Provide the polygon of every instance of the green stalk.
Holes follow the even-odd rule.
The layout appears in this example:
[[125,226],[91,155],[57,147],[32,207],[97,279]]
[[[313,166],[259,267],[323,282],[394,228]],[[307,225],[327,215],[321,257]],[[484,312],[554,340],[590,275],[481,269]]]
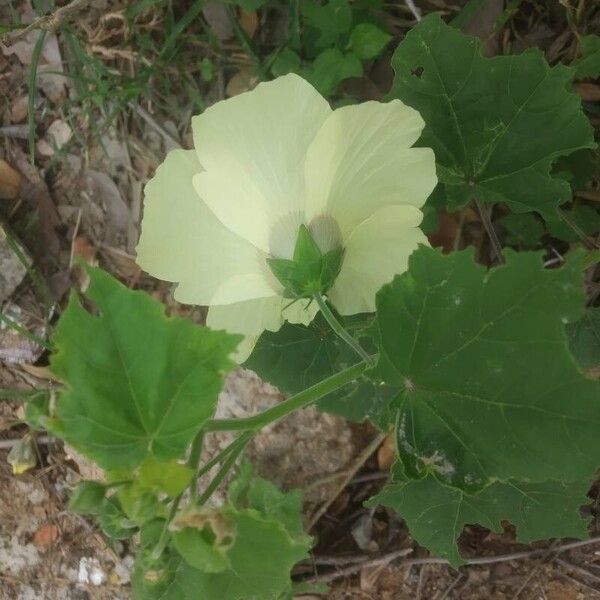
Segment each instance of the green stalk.
[[28,115],[29,143],[30,161],[33,166],[35,160],[35,121],[34,117],[36,93],[36,84],[37,72],[44,44],[46,34],[46,30],[42,29],[39,34],[34,47],[30,69],[29,80]]
[[314,385],[267,410],[257,415],[250,417],[238,419],[221,419],[209,421],[204,427],[205,431],[256,431],[294,412],[311,404],[330,393],[346,385],[361,375],[369,365],[362,362],[339,372],[328,378]]
[[[200,430],[193,441],[187,463],[190,468],[197,469],[202,451],[204,439],[204,430]],[[197,494],[197,476],[192,479],[189,486],[192,498],[195,498]]]
[[357,340],[350,335],[336,317],[329,307],[321,294],[317,293],[313,297],[317,304],[323,316],[336,334],[344,341],[371,367],[375,366],[375,361],[373,357],[366,352],[360,345]]
[[233,467],[238,458],[244,450],[246,446],[254,435],[255,431],[248,431],[241,434],[239,438],[230,445],[231,450],[230,450],[226,459],[218,472],[199,498],[198,503],[201,507],[209,499],[222,482],[226,476]]

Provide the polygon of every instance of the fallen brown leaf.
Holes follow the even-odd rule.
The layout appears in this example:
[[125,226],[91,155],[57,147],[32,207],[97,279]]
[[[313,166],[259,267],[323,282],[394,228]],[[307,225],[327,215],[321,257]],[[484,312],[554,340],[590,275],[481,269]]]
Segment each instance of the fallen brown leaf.
[[254,36],[258,27],[258,17],[256,11],[248,11],[241,9],[239,16],[239,23],[242,28],[250,39]]
[[585,101],[591,102],[595,102],[600,101],[600,85],[593,83],[575,83],[574,87],[576,91],[581,97]]
[[386,438],[378,450],[377,455],[378,466],[381,471],[388,471],[395,461],[396,454],[395,437],[393,433],[391,433]]
[[11,167],[8,163],[1,159],[0,160],[0,199],[11,200],[16,198],[20,188],[22,177],[20,173]]

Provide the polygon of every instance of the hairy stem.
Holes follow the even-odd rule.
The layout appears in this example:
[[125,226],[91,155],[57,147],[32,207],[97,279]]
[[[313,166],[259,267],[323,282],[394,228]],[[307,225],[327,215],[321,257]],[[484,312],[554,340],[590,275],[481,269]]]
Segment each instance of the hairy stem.
[[237,430],[258,431],[263,427],[280,419],[299,409],[304,408],[330,393],[346,385],[361,375],[369,365],[362,362],[339,372],[259,414],[251,417],[238,419],[222,419],[210,421],[204,427],[204,431],[233,431]]
[[357,340],[348,333],[344,327],[338,320],[325,301],[321,294],[315,294],[313,298],[316,302],[323,316],[336,334],[344,341],[371,367],[375,364],[374,358],[365,351],[360,345]]

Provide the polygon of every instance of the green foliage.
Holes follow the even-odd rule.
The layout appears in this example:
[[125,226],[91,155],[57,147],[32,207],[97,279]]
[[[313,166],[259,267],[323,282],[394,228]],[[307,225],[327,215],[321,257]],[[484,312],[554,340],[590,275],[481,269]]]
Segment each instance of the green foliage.
[[590,369],[600,366],[600,307],[595,307],[587,310],[581,319],[567,326],[567,330],[571,351],[574,357],[583,369]]
[[79,483],[73,492],[70,499],[68,507],[69,511],[81,514],[99,514],[106,494],[106,486],[100,482],[94,481],[88,481],[86,480]]
[[315,29],[318,33],[316,44],[319,49],[324,49],[339,42],[342,37],[351,29],[353,18],[351,6],[346,0],[329,0],[323,4],[316,0],[304,0],[301,4],[301,13],[305,20],[306,25]]
[[532,482],[586,480],[592,476],[600,460],[596,431],[600,422],[599,385],[579,372],[569,352],[564,324],[580,319],[583,305],[582,272],[577,258],[560,269],[544,270],[540,253],[506,253],[506,264],[488,271],[474,262],[471,249],[446,256],[423,246],[411,256],[409,270],[379,292],[377,300],[377,320],[372,332],[380,349],[380,360],[371,376],[397,389],[392,407],[396,414],[399,454],[408,476],[419,479],[431,473],[446,483],[469,491],[477,491],[495,481],[527,480]]
[[586,536],[586,522],[579,516],[579,508],[586,503],[587,482],[573,483],[546,482],[540,483],[528,483],[512,481],[493,483],[477,494],[469,494],[462,490],[446,485],[430,474],[419,480],[405,480],[386,486],[381,493],[369,501],[369,505],[383,504],[396,510],[408,524],[412,537],[436,555],[446,558],[453,566],[459,566],[463,561],[458,550],[457,540],[466,524],[479,524],[493,531],[502,532],[502,520],[508,520],[516,526],[517,540],[525,543],[553,537],[568,537],[581,538]]
[[109,498],[105,498],[95,515],[97,517],[103,532],[108,538],[115,540],[128,539],[132,537],[137,530],[136,524],[125,513],[118,499],[114,496]]
[[139,469],[138,482],[145,487],[164,493],[170,497],[174,497],[181,493],[189,484],[194,474],[193,469],[176,461],[160,462],[149,456],[142,464]]
[[574,190],[583,190],[590,187],[594,177],[600,172],[600,156],[597,150],[592,150],[586,149],[574,152],[557,160],[553,167],[553,174],[568,181]]
[[245,465],[232,485],[229,503],[218,509],[191,507],[176,516],[172,523],[174,551],[168,549],[160,564],[168,566],[158,583],[151,583],[159,569],[152,565],[145,574],[140,560],[134,576],[134,599],[167,598],[171,600],[194,600],[200,597],[207,600],[253,600],[261,598],[274,598],[291,593],[292,587],[289,572],[294,564],[305,557],[311,544],[310,538],[304,534],[301,517],[301,495],[297,492],[283,493],[270,483],[252,476],[251,466]]
[[344,79],[363,76],[362,61],[376,58],[382,53],[391,39],[390,35],[370,20],[369,10],[378,8],[378,2],[364,2],[350,3],[345,0],[330,0],[322,3],[317,0],[307,0],[300,3],[300,11],[298,29],[302,34],[302,40],[290,40],[288,45],[281,48],[273,54],[270,66],[271,73],[274,77],[293,72],[298,73],[313,84],[324,95],[329,96],[334,94]]
[[600,36],[593,34],[581,37],[581,56],[572,64],[575,67],[577,79],[592,78],[596,78],[600,77]]
[[498,56],[490,59],[481,57],[481,41],[465,36],[452,27],[445,25],[438,15],[428,15],[408,33],[395,52],[392,63],[396,74],[392,95],[419,110],[426,123],[421,143],[434,149],[438,168],[438,175],[447,205],[451,211],[475,198],[488,203],[503,202],[516,212],[537,211],[549,220],[556,220],[555,209],[571,197],[568,183],[550,175],[551,164],[559,157],[581,148],[594,147],[592,128],[582,112],[580,98],[567,88],[573,71],[563,66],[549,67],[540,51],[531,50],[517,56]]
[[554,237],[569,242],[574,242],[579,241],[587,235],[596,234],[600,229],[600,213],[592,207],[582,204],[576,204],[569,210],[562,210],[562,220],[553,222],[549,221],[547,224],[548,231]]
[[353,28],[350,37],[350,44],[353,51],[359,58],[365,60],[374,58],[380,55],[392,38],[393,37],[375,25],[370,23],[360,23]]
[[[297,393],[358,362],[356,354],[335,334],[319,312],[309,327],[286,322],[278,332],[265,331],[259,339],[252,353],[244,365],[281,390],[290,394]],[[377,427],[386,428],[389,421],[388,406],[391,391],[388,386],[375,384],[363,376],[319,401],[318,406],[323,410],[340,415],[349,420],[358,422],[369,418]],[[365,328],[371,320],[362,314],[343,320],[345,327],[358,337],[367,351],[373,350],[372,342],[365,334]]]
[[535,213],[523,213],[519,214],[513,213],[509,213],[498,220],[506,231],[505,240],[506,244],[513,246],[519,249],[531,249],[539,247],[540,238],[545,232],[544,224]]
[[57,418],[52,427],[60,436],[105,468],[133,467],[142,462],[148,454],[161,461],[179,457],[201,427],[212,415],[225,372],[234,365],[227,356],[236,348],[239,337],[199,327],[181,318],[167,318],[161,305],[145,293],[130,291],[104,272],[90,268],[91,285],[87,295],[101,313],[95,316],[85,310],[74,293],[60,320],[53,339],[57,349],[51,360],[51,371],[67,385],[59,396],[56,409]]
[[332,48],[324,51],[316,57],[313,63],[305,68],[301,73],[304,77],[324,95],[332,95],[340,83],[345,79],[352,77],[360,77],[363,73],[362,65],[359,59],[354,54],[350,53],[343,54],[338,48]]

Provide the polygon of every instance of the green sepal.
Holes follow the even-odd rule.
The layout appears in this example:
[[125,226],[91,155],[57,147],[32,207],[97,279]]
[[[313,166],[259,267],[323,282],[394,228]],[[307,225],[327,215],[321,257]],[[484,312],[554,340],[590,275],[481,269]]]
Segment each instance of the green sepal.
[[341,268],[343,257],[343,251],[342,247],[323,253],[314,240],[309,230],[305,225],[301,225],[299,229],[293,256],[293,259],[269,258],[267,262],[272,272],[284,288],[284,296],[292,299],[309,298],[318,293],[324,293],[331,287]]

